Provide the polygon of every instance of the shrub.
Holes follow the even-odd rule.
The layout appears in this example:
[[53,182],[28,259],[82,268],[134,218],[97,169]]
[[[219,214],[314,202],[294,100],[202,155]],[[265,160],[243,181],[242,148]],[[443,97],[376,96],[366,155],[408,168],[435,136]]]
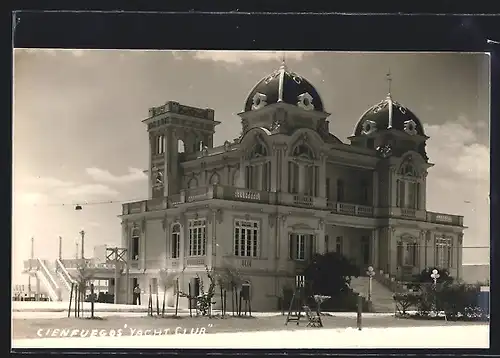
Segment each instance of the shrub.
[[413,307],[417,308],[420,300],[420,294],[416,293],[398,293],[393,296],[394,301],[395,301],[398,312],[404,315],[406,315],[409,308]]
[[316,254],[313,258],[311,262],[304,271],[305,278],[308,290],[308,295],[313,295],[317,294],[334,297],[343,292],[348,292],[351,276],[358,277],[361,270],[344,256],[336,252],[329,252],[324,254]]

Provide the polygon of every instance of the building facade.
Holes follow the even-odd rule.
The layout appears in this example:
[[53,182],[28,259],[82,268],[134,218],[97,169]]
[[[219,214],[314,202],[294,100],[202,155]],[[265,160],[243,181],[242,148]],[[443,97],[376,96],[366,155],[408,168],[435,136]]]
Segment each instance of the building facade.
[[316,252],[340,251],[364,269],[370,265],[399,280],[430,266],[448,268],[454,277],[461,277],[463,217],[426,211],[426,187],[428,170],[432,167],[425,149],[427,139],[421,122],[409,109],[395,101],[390,92],[384,100],[368,109],[354,125],[354,133],[346,144],[329,131],[328,115],[318,92],[306,79],[291,71],[284,65],[257,83],[246,99],[241,117],[242,131],[238,138],[214,148],[213,137],[218,122],[214,119],[214,110],[189,107],[172,101],[149,110],[149,116],[145,120],[150,144],[148,170],[150,200],[124,204],[122,213],[123,245],[129,251],[130,283],[120,286],[121,302],[136,283],[146,290],[151,282],[155,285],[161,268],[180,272],[181,290],[187,291],[187,282],[198,273],[202,278],[206,267],[218,269],[229,266],[238,270],[251,283],[252,307],[255,311],[276,309],[276,297],[285,285],[292,285],[296,274]]

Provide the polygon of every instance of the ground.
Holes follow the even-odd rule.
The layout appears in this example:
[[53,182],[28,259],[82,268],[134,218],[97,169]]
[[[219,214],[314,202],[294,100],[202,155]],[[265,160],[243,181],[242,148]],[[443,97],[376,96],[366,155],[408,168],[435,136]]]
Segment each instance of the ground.
[[[286,316],[277,315],[241,318],[229,316],[223,319],[219,317],[210,318],[182,316],[174,319],[171,314],[166,318],[148,317],[143,315],[130,317],[117,316],[99,317],[102,319],[92,320],[84,318],[69,318],[47,319],[42,318],[24,319],[13,319],[12,331],[14,340],[53,337],[58,338],[72,337],[109,336],[113,334],[126,336],[175,334],[184,333],[203,333],[199,331],[204,327],[206,333],[265,331],[288,330],[314,330],[318,328],[306,328],[306,319],[301,320],[298,327],[295,322],[290,322],[285,326]],[[372,315],[364,318],[362,324],[363,328],[408,327],[450,326],[479,325],[488,325],[479,323],[460,323],[440,321],[419,321],[395,318],[391,316]],[[325,328],[343,329],[356,327],[356,318],[351,316],[323,316],[322,318]]]

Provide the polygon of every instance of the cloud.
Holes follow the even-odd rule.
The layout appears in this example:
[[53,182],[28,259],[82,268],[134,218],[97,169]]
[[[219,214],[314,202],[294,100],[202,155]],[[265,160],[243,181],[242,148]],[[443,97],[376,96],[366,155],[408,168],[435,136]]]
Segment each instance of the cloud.
[[[463,117],[459,116],[458,120],[454,122],[449,121],[439,125],[425,125],[426,134],[431,138],[428,141],[428,154],[431,159],[436,165],[436,171],[446,170],[451,171],[462,177],[466,177],[473,180],[482,180],[489,181],[490,159],[489,148],[483,144],[477,143],[478,138],[476,131],[479,126],[475,126],[476,128]],[[438,164],[434,158],[440,161]]]
[[14,191],[14,199],[16,203],[27,205],[55,204],[62,203],[87,202],[117,196],[120,192],[104,184],[94,183],[77,183],[56,178],[50,177],[33,177],[27,179],[25,184]]
[[436,165],[429,170],[429,176],[427,182],[427,210],[436,211],[464,216],[464,225],[468,226],[464,235],[463,263],[489,261],[489,254],[490,233],[489,229],[490,215],[489,204],[490,160],[489,147],[479,141],[481,131],[488,130],[488,125],[480,125],[470,121],[464,116],[460,115],[453,121],[448,121],[442,124],[425,126],[426,133],[430,138],[427,143],[427,152],[431,162]]
[[99,182],[119,184],[124,183],[130,183],[145,180],[147,177],[143,170],[136,168],[128,167],[128,174],[120,175],[115,175],[106,170],[94,167],[86,169],[87,174],[94,180]]
[[75,57],[80,57],[82,56],[87,52],[92,50],[72,49],[61,49],[29,48],[19,48],[14,50],[16,51],[14,52],[22,52],[34,54],[43,54],[51,56],[55,56],[63,54],[67,54],[71,55]]
[[307,53],[300,51],[288,51],[284,52],[274,51],[260,51],[256,52],[248,51],[196,51],[193,58],[200,60],[208,60],[218,62],[222,62],[235,65],[242,65],[249,62],[254,62],[281,61],[284,54],[286,59],[302,60]]

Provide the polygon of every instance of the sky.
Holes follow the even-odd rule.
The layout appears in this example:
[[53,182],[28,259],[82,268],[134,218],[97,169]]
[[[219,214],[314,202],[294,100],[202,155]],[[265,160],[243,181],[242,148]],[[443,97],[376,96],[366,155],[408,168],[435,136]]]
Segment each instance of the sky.
[[[237,113],[242,111],[248,93],[258,81],[279,67],[284,52],[188,51],[63,50],[14,49],[13,157],[13,283],[23,283],[22,262],[30,256],[31,238],[34,237],[35,257],[54,259],[58,256],[59,236],[63,237],[62,256],[74,259],[80,230],[85,229],[85,256],[91,256],[97,244],[121,245],[120,215],[122,202],[147,199],[147,180],[142,170],[147,169],[148,139],[145,125],[140,122],[148,116],[148,109],[171,100],[187,105],[215,109],[215,119],[221,122],[214,136],[214,144],[219,145],[238,136],[242,127]],[[430,169],[427,184],[427,210],[465,216],[464,263],[489,263],[489,205],[489,56],[484,54],[432,53],[377,53],[285,52],[288,68],[309,80],[321,95],[326,111],[330,113],[330,131],[347,144],[358,119],[365,110],[385,98],[388,88],[386,72],[392,72],[392,97],[420,117],[429,138],[427,148],[430,161],[436,165]],[[82,211],[74,211],[74,203],[117,202],[84,206]]]

